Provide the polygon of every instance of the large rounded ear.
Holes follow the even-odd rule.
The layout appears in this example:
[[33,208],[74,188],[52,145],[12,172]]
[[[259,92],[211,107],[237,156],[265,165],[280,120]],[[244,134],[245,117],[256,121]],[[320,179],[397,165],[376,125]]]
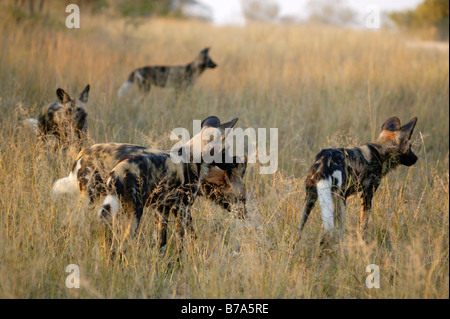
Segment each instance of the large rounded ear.
[[209,116],[209,117],[203,120],[201,124],[201,128],[208,127],[212,127],[216,128],[220,126],[220,121],[218,117],[214,116]]
[[58,98],[61,103],[61,104],[65,104],[69,102],[71,99],[70,97],[63,89],[59,88],[56,90],[56,94]]
[[230,128],[234,127],[234,126],[238,120],[238,118],[234,118],[234,119],[228,122],[222,124],[218,127],[221,131],[225,131],[226,128]]
[[210,49],[211,48],[207,47],[203,49],[200,53],[201,55],[206,56],[207,56]]
[[89,96],[90,85],[88,84],[80,95],[79,98],[80,101],[84,103],[87,103]]
[[390,118],[382,125],[382,130],[395,131],[401,130],[400,129],[401,125],[400,121],[398,117],[395,116]]
[[416,124],[418,119],[416,118],[418,117],[415,117],[412,119],[406,124],[401,127],[400,130],[401,131],[406,134],[406,138],[409,139],[410,139]]

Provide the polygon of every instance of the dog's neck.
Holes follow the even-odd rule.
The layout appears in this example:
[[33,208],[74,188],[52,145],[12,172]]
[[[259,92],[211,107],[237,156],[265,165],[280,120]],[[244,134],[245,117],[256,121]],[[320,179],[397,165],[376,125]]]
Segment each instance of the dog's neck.
[[370,143],[364,144],[371,149],[372,157],[369,164],[373,167],[378,165],[381,169],[382,175],[384,176],[399,165],[398,161],[388,152],[376,141]]
[[178,155],[181,155],[180,152],[183,148],[189,153],[189,157],[177,165],[182,165],[185,176],[185,180],[189,183],[196,183],[203,180],[206,175],[207,175],[208,167],[204,167],[205,165],[202,160],[200,163],[196,163],[194,158],[192,145],[186,144],[177,151]]
[[190,63],[186,65],[186,71],[191,73],[196,76],[197,76],[201,75],[206,68],[206,66],[199,63],[195,60]]

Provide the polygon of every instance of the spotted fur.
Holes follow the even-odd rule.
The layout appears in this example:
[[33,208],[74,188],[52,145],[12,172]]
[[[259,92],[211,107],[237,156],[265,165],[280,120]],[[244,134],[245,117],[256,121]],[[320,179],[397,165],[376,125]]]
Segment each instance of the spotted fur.
[[123,97],[126,92],[132,87],[133,83],[137,83],[140,90],[146,93],[149,93],[151,86],[154,85],[160,87],[172,87],[176,89],[176,91],[184,90],[193,85],[198,77],[208,68],[214,68],[218,65],[208,56],[209,48],[204,48],[192,62],[184,66],[147,66],[135,70],[129,75],[128,79],[121,87],[118,92],[119,98]]
[[[117,143],[103,143],[94,145],[84,149],[80,152],[75,160],[70,173],[68,177],[63,178],[55,182],[52,188],[52,192],[54,196],[66,193],[74,193],[78,192],[81,196],[88,198],[91,204],[98,198],[106,194],[105,183],[110,172],[119,161],[123,158],[131,155],[142,154],[146,154],[156,151],[153,149],[131,144]],[[211,167],[208,174],[202,182],[198,195],[207,198],[236,216],[242,218],[246,217],[246,209],[245,207],[246,199],[245,174],[247,163],[246,157],[241,163],[235,160],[235,164],[226,168],[222,169],[216,166]]]
[[[208,177],[211,168],[218,165],[214,163],[206,163],[202,160],[199,164],[193,162],[194,153],[193,141],[199,139],[201,143],[201,152],[203,153],[208,143],[202,137],[203,135],[210,136],[208,131],[210,127],[219,129],[223,136],[213,139],[222,144],[226,134],[225,129],[233,127],[238,119],[223,124],[215,117],[210,117],[203,121],[201,132],[182,147],[191,149],[189,153],[191,157],[188,163],[175,163],[170,156],[170,152],[154,150],[150,152],[127,156],[119,161],[111,171],[107,184],[107,196],[116,196],[126,214],[132,217],[131,232],[132,236],[138,227],[145,206],[152,206],[156,211],[158,222],[159,246],[162,250],[166,243],[168,218],[172,213],[176,218],[177,223],[176,229],[179,237],[183,238],[186,231],[193,233],[192,220],[190,210],[199,192],[201,183]],[[111,206],[105,201],[99,211],[99,215],[107,219],[111,219]],[[221,163],[220,168],[225,169],[229,166],[235,166],[237,163]]]
[[301,216],[300,231],[302,230],[315,203],[318,198],[322,212],[322,217],[325,235],[331,235],[335,227],[335,221],[339,225],[340,231],[343,232],[345,221],[345,202],[349,196],[360,193],[362,205],[360,217],[359,230],[362,235],[366,230],[373,196],[381,182],[382,177],[399,165],[412,166],[417,160],[416,154],[412,153],[410,139],[417,121],[415,117],[402,127],[397,117],[392,117],[383,124],[381,134],[375,142],[368,143],[359,147],[349,148],[325,149],[318,153],[307,175],[305,184],[306,190],[306,197]]

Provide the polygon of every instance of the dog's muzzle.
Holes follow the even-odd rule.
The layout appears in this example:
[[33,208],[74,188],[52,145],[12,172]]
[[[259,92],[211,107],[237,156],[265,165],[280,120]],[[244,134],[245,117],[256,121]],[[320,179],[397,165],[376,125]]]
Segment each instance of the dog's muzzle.
[[411,150],[408,154],[402,156],[400,160],[400,164],[407,166],[411,166],[415,164],[417,162],[418,158]]

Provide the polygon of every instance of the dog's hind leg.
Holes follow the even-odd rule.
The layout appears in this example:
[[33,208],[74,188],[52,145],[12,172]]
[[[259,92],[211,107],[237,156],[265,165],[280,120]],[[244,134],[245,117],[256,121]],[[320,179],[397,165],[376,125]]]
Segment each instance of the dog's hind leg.
[[306,195],[303,206],[302,207],[300,220],[299,233],[292,247],[294,251],[296,247],[301,238],[301,233],[303,230],[310,214],[317,200],[317,192],[315,187],[306,186]]
[[337,194],[333,194],[333,200],[335,204],[335,222],[337,226],[337,236],[339,240],[342,239],[345,231],[346,215],[346,205],[345,201],[343,197]]
[[304,227],[313,208],[316,202],[318,197],[317,195],[317,191],[315,187],[311,187],[307,186],[306,189],[306,196],[302,209],[300,221],[300,228],[299,226],[300,233],[304,228]]
[[158,244],[160,249],[160,253],[164,253],[166,249],[167,241],[167,231],[168,223],[169,211],[163,206],[156,210],[156,217],[158,236],[157,241],[158,239]]
[[143,91],[145,95],[148,95],[150,91],[151,87],[150,81],[144,81],[142,88]]

